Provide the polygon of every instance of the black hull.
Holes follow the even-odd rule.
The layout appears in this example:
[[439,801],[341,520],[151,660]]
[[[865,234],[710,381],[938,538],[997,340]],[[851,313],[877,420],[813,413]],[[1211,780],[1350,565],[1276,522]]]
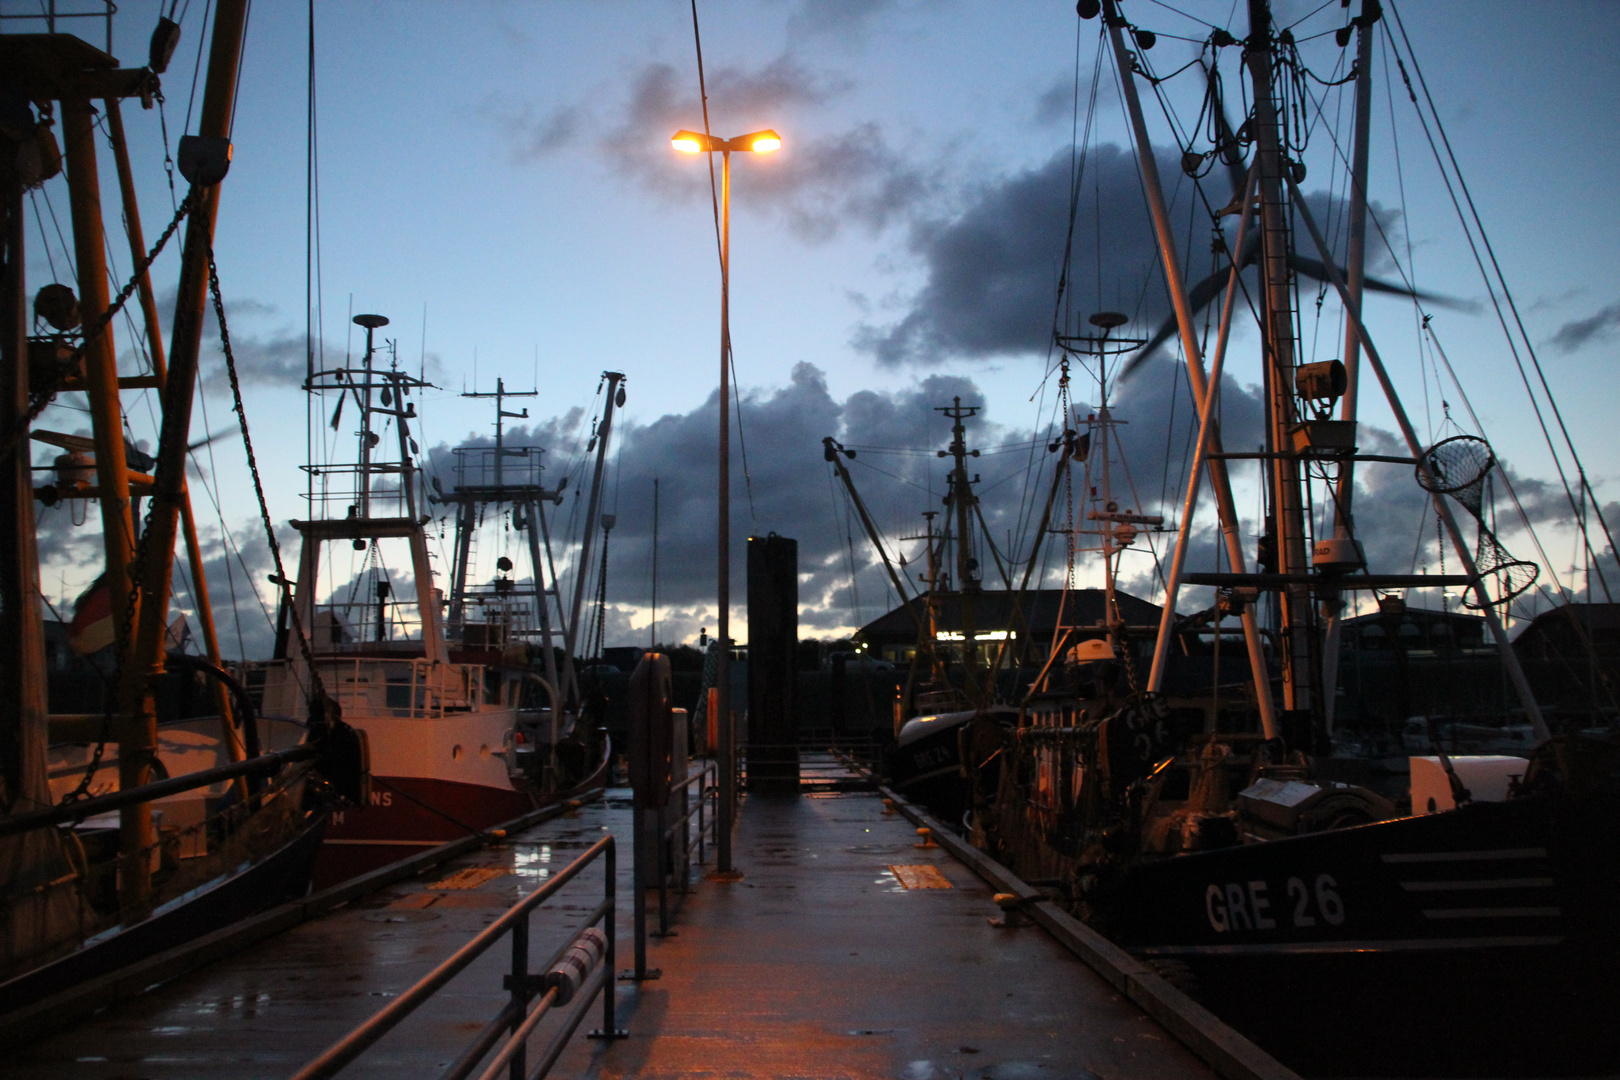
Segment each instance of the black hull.
[[1571,804],[1550,796],[1466,806],[1456,811],[1164,859],[1135,868],[1100,908],[1109,935],[1195,994],[1210,1009],[1304,1075],[1540,1076],[1583,1075],[1620,1071],[1620,933],[1614,916],[1620,891],[1620,797],[1610,790]]
[[971,786],[962,767],[960,738],[961,726],[955,725],[929,734],[903,747],[894,747],[888,752],[886,771],[893,789],[909,801],[925,807],[938,821],[958,829],[970,805]]
[[308,894],[316,852],[325,831],[328,814],[319,814],[283,847],[256,864],[160,914],[33,971],[0,984],[0,1016],[114,972],[238,922],[260,912]]

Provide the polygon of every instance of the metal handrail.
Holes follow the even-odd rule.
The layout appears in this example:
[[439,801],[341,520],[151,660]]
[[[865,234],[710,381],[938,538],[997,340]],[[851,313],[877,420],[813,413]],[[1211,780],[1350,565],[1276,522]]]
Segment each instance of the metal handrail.
[[[537,996],[542,1001],[535,1011],[544,1015],[560,995],[551,974],[531,975],[528,963],[529,915],[600,857],[604,862],[604,897],[585,926],[560,949],[551,963],[555,965],[584,940],[588,932],[600,923],[606,944],[602,958],[572,998],[580,1002],[543,1056],[537,1076],[543,1076],[577,1026],[591,1002],[607,981],[604,973],[615,970],[615,900],[617,867],[615,839],[610,835],[599,840],[545,884],[521,900],[397,998],[293,1075],[292,1080],[325,1080],[345,1068],[424,1003],[511,930],[512,936],[513,969],[505,984],[513,996],[445,1075],[452,1080],[466,1078],[505,1029],[513,1032],[497,1060],[510,1065],[513,1076],[524,1077],[525,1043],[538,1018],[528,1013],[528,1006]],[[603,1034],[608,1037],[623,1037],[615,1025],[614,996],[610,985],[603,993]]]
[[[694,784],[698,784],[698,795],[694,805],[662,831],[658,847],[659,861],[659,878],[657,886],[659,897],[659,937],[669,936],[669,888],[678,866],[689,862],[693,848],[697,849],[699,867],[705,862],[705,835],[709,828],[718,829],[718,812],[705,822],[705,804],[714,799],[718,811],[718,764],[706,760],[695,773],[671,787],[670,797]],[[686,830],[686,836],[678,857],[670,845],[678,830]],[[699,821],[695,841],[691,836],[687,825],[695,815]],[[679,890],[683,895],[690,891],[684,873]]]
[[[666,842],[673,838],[677,830],[688,823],[693,816],[699,816],[700,820],[698,835],[696,841],[689,839],[683,850],[683,854],[689,855],[694,847],[701,848],[704,832],[702,816],[705,799],[712,797],[716,785],[703,784],[704,778],[712,773],[717,774],[717,766],[711,762],[707,762],[695,774],[673,786],[671,794],[695,783],[700,783],[699,798],[695,805],[678,819],[672,822],[662,835]],[[703,861],[700,853],[699,863]]]

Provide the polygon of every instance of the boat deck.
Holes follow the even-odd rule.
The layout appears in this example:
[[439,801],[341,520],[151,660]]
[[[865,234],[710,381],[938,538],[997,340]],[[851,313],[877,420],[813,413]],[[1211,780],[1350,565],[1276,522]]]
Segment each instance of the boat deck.
[[[618,1023],[630,1037],[610,1042],[584,1038],[601,1014],[594,1008],[553,1071],[554,1076],[898,1077],[905,1078],[1212,1078],[1215,1073],[1146,1013],[1037,926],[995,929],[991,889],[942,847],[917,848],[916,827],[869,792],[821,790],[794,797],[748,797],[739,820],[735,852],[740,881],[699,880],[680,908],[672,937],[649,939],[648,965],[663,972],[658,980],[617,982]],[[603,834],[629,836],[628,792],[611,790],[607,798],[415,879],[393,885],[208,967],[192,972],[11,1055],[5,1075],[21,1078],[279,1078],[288,1076],[377,1010]],[[501,942],[341,1074],[346,1077],[436,1076],[499,1008],[508,949]],[[601,872],[593,867],[535,913],[532,935],[536,965],[570,934],[601,897]],[[619,970],[632,965],[629,844],[619,857]],[[490,875],[451,875],[466,868],[486,868]]]

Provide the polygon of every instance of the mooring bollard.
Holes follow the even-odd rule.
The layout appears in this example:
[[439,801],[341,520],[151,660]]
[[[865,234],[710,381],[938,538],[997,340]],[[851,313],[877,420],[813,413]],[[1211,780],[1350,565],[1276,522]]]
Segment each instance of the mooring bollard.
[[1029,921],[1023,910],[1023,900],[1017,894],[1002,892],[993,895],[993,901],[1002,912],[1001,917],[992,917],[988,920],[991,925],[998,928],[1012,928],[1027,925]]

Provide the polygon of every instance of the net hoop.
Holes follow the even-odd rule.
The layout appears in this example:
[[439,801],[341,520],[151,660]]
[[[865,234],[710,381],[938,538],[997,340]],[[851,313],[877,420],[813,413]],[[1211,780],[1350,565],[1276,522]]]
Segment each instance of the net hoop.
[[1431,447],[1423,454],[1415,468],[1417,483],[1426,490],[1435,494],[1455,494],[1480,484],[1494,466],[1496,461],[1493,450],[1485,440],[1469,435],[1459,435],[1444,440]]

